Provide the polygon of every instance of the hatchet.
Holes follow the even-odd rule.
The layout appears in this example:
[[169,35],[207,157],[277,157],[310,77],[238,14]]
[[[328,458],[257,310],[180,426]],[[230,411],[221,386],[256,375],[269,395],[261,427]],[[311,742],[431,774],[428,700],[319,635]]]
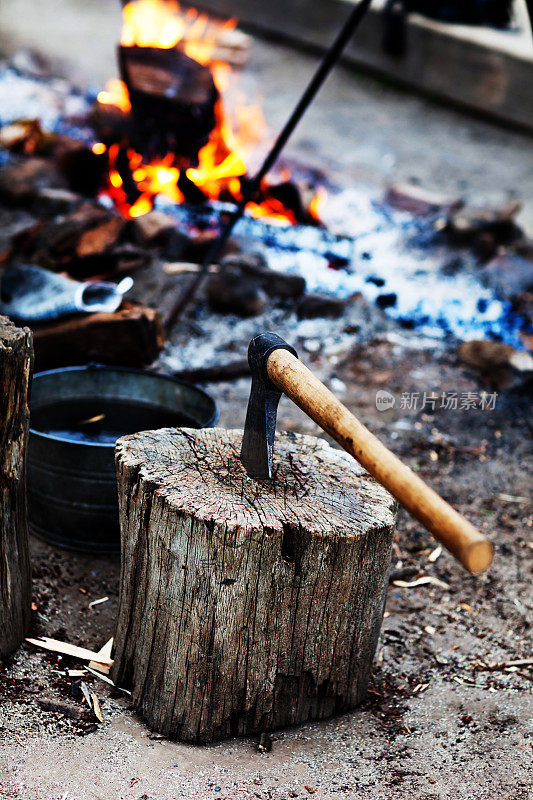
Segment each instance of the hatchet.
[[252,381],[241,451],[241,460],[249,476],[258,480],[271,480],[277,409],[280,397],[284,393],[355,459],[383,486],[473,575],[483,571],[492,563],[493,549],[487,538],[447,503],[363,425],[298,358],[296,351],[275,333],[262,333],[251,340],[248,352]]

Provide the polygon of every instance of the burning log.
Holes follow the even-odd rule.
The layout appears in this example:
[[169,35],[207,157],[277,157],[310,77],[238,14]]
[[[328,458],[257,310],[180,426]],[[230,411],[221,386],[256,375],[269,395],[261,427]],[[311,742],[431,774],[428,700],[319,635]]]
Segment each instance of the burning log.
[[35,362],[37,371],[75,364],[85,364],[92,361],[103,364],[136,367],[144,367],[153,362],[162,348],[165,340],[161,319],[157,311],[147,307],[124,302],[118,311],[111,313],[98,313],[36,326],[34,331]]
[[18,329],[6,317],[0,317],[0,657],[4,657],[21,643],[26,634],[30,619],[31,585],[26,502],[26,449],[29,425],[29,383],[31,378],[33,357],[31,332],[27,329]]
[[198,152],[207,142],[216,122],[215,106],[219,97],[210,69],[193,60],[177,49],[163,49],[151,47],[119,46],[119,61],[122,78],[128,89],[135,122],[135,146],[148,157],[163,157],[172,152],[188,161],[196,163]]
[[281,726],[321,718],[353,708],[364,697],[380,626],[393,530],[393,499],[347,456],[317,438],[285,433],[277,436],[273,483],[250,480],[238,456],[241,431],[216,429],[152,431],[121,438],[116,448],[123,559],[113,675],[114,683],[131,686],[133,703],[153,730],[185,741],[204,742],[227,736],[259,733]]

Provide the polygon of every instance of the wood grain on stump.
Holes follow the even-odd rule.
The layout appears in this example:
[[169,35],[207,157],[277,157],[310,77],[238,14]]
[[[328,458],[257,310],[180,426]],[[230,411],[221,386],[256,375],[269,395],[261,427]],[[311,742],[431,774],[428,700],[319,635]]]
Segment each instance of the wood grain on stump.
[[247,477],[239,458],[242,431],[215,429],[166,429],[127,436],[118,441],[116,451],[122,543],[122,570],[114,671],[115,682],[132,687],[134,704],[152,729],[186,741],[203,742],[232,735],[250,734],[331,715],[354,707],[364,696],[381,624],[394,521],[394,500],[350,457],[318,438],[285,433],[276,436],[273,482],[258,482]]
[[31,377],[33,356],[31,331],[18,328],[6,318],[0,316],[0,657],[5,656],[19,645],[26,634],[30,616],[31,588],[26,499],[26,454],[29,423],[29,384]]

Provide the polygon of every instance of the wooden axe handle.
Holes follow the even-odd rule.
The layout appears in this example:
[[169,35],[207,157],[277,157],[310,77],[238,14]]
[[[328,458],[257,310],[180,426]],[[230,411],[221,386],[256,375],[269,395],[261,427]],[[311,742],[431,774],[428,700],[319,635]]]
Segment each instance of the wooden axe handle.
[[307,367],[287,350],[277,349],[270,354],[267,361],[267,372],[270,380],[348,452],[381,484],[473,575],[483,571],[492,563],[493,549],[488,539],[446,502],[376,438],[313,374]]

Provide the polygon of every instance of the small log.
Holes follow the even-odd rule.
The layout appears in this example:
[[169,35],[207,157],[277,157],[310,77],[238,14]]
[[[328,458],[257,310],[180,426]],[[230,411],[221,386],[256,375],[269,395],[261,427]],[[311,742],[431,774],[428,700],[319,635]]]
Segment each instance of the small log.
[[33,201],[38,191],[47,188],[66,188],[66,180],[61,174],[57,166],[48,159],[33,157],[20,160],[10,161],[0,169],[0,201],[9,207],[26,206]]
[[151,308],[124,302],[118,310],[112,313],[98,313],[78,316],[41,325],[34,327],[35,366],[38,371],[64,366],[94,362],[112,365],[135,367],[142,367],[152,363],[162,349],[165,339],[164,331],[159,313]]
[[248,359],[238,359],[234,361],[221,364],[216,364],[204,367],[190,368],[172,372],[174,377],[193,383],[215,383],[231,381],[250,375],[250,369]]
[[207,142],[216,122],[215,106],[219,96],[209,68],[198,63],[176,48],[166,49],[131,46],[119,46],[119,61],[121,76],[128,89],[135,123],[136,145],[146,155],[164,157],[170,152],[194,161],[199,151]]
[[17,328],[5,317],[0,317],[0,658],[19,646],[27,632],[30,618],[31,584],[26,501],[26,452],[29,424],[29,390],[33,361],[32,336],[30,330]]
[[41,261],[51,261],[60,267],[89,258],[100,257],[110,251],[118,244],[126,222],[118,213],[105,209],[92,201],[84,203],[66,215],[57,217],[36,228],[34,236],[24,236],[24,240],[19,242],[21,254],[32,256]]
[[120,438],[116,451],[122,543],[122,569],[113,674],[114,683],[131,687],[134,705],[152,729],[189,742],[205,742],[228,736],[260,733],[281,726],[326,717],[353,708],[364,697],[381,624],[394,524],[394,500],[349,456],[314,437],[285,433],[276,436],[273,482],[256,482],[248,477],[239,458],[242,431],[215,429],[163,429]]

